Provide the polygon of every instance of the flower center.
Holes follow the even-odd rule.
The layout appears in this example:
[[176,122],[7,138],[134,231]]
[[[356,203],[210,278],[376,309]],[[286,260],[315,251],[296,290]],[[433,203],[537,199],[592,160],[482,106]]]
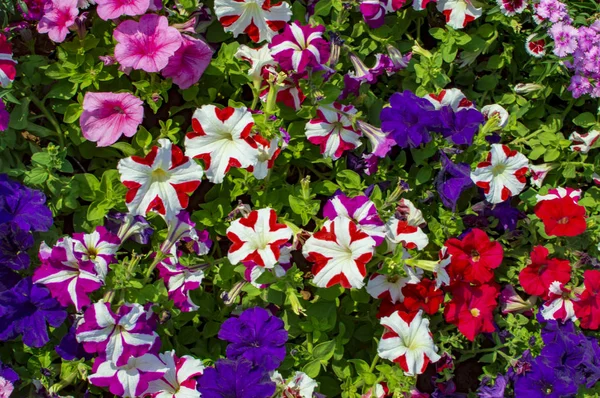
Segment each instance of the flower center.
[[155,181],[160,182],[164,182],[168,180],[169,179],[169,175],[166,171],[161,168],[158,168],[153,171],[152,172],[152,180]]
[[399,277],[398,275],[388,275],[387,277],[387,281],[391,283],[396,283],[398,281]]
[[124,110],[119,106],[116,106],[112,109],[115,111],[120,114],[125,114]]
[[506,169],[506,165],[504,164],[496,164],[492,169],[492,173],[494,177],[503,174]]
[[476,308],[474,308],[470,310],[471,315],[476,318],[480,316],[480,310]]
[[98,253],[96,248],[88,248],[87,255],[88,253],[88,257],[90,260],[94,260],[97,257]]
[[556,222],[559,224],[563,225],[568,223],[569,221],[569,217],[565,217],[567,216],[561,218]]
[[478,262],[480,259],[480,253],[478,251],[474,250],[472,250],[471,253],[471,257],[474,262]]

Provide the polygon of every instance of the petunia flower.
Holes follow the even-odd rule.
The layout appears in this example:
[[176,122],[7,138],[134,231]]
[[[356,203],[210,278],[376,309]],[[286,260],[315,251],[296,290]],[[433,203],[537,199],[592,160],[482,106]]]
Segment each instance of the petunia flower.
[[95,0],[97,7],[96,9],[99,17],[106,21],[119,18],[124,15],[129,16],[133,16],[144,15],[150,6],[150,0]]
[[490,104],[492,105],[487,105],[481,108],[481,113],[484,117],[485,121],[489,121],[490,119],[495,118],[498,127],[502,129],[508,125],[509,115],[505,108],[500,105],[496,104]]
[[380,27],[385,23],[384,18],[387,13],[392,13],[400,9],[406,2],[406,0],[362,0],[359,8],[365,22],[370,28],[375,29]]
[[74,246],[73,251],[76,258],[81,261],[89,261],[94,264],[94,268],[99,277],[104,280],[108,272],[108,265],[115,261],[116,253],[121,243],[120,239],[102,226],[97,226],[95,231],[89,234],[77,233],[73,233],[73,240]]
[[445,107],[450,107],[454,112],[458,112],[462,110],[476,109],[472,101],[469,100],[460,89],[452,88],[450,89],[444,89],[436,94],[429,94],[424,97],[423,98],[429,101],[437,111]]
[[586,329],[597,330],[600,326],[600,271],[596,270],[586,270],[583,275],[584,279],[584,289],[573,302],[574,309],[576,317],[580,320],[580,327]]
[[199,288],[204,277],[204,273],[202,269],[196,269],[184,266],[179,263],[175,257],[170,257],[158,263],[157,267],[161,280],[162,278],[167,289],[169,299],[173,300],[175,306],[183,312],[189,312],[197,310],[199,308],[191,299],[190,292]]
[[192,120],[193,131],[187,134],[185,139],[186,155],[190,157],[202,159],[205,164],[206,177],[215,184],[222,183],[226,174],[231,167],[246,168],[256,163],[258,155],[257,144],[250,136],[254,123],[251,113],[245,107],[237,108],[228,107],[221,109],[213,105],[205,105],[195,111]]
[[0,224],[0,267],[6,267],[16,271],[27,269],[30,265],[30,258],[28,252],[28,250],[34,246],[34,238],[31,232],[22,230],[14,223],[9,222]]
[[214,367],[206,368],[203,374],[198,380],[198,390],[203,398],[228,398],[233,397],[256,398],[268,398],[272,397],[276,390],[276,384],[270,380],[269,373],[265,371],[262,367],[254,367],[252,363],[242,358],[236,360],[220,359],[216,362]]
[[514,383],[514,390],[515,396],[524,397],[567,397],[576,395],[578,387],[577,383],[573,381],[571,377],[565,375],[557,371],[558,367],[553,364],[542,361],[536,361],[531,367],[530,371],[516,379]]
[[548,298],[550,286],[553,282],[557,281],[564,285],[571,279],[571,266],[568,260],[564,260],[555,258],[548,258],[549,250],[542,246],[535,246],[530,255],[531,263],[519,272],[519,281],[523,289],[527,294],[539,296],[546,299]]
[[169,139],[159,139],[160,148],[155,145],[145,158],[134,156],[120,160],[117,166],[121,180],[128,189],[125,199],[128,209],[132,215],[144,215],[153,210],[164,216],[167,221],[177,215],[181,209],[187,207],[189,199],[187,194],[193,192],[200,184],[203,173],[202,168],[192,160],[185,156],[179,147],[173,145]]
[[12,340],[22,334],[23,342],[26,346],[39,348],[43,346],[50,340],[47,329],[47,323],[57,329],[66,319],[67,313],[51,295],[45,287],[33,283],[30,277],[23,279],[10,289],[0,293],[0,330],[0,341]]
[[143,396],[148,387],[150,382],[160,379],[170,369],[154,354],[148,353],[138,357],[130,357],[125,364],[118,365],[110,360],[104,359],[96,359],[92,370],[93,374],[89,375],[88,379],[91,384],[101,387],[107,387],[111,393],[120,397],[134,398]]
[[167,236],[161,245],[160,250],[163,254],[171,254],[176,256],[177,249],[177,245],[182,239],[187,238],[194,240],[198,239],[197,233],[195,227],[196,223],[191,220],[190,213],[186,210],[182,210],[175,216],[167,221]]
[[251,40],[257,43],[265,41],[270,42],[273,38],[286,24],[292,16],[292,12],[288,3],[284,1],[276,3],[272,3],[268,0],[216,0],[214,5],[216,16],[226,32],[231,32],[235,38],[242,33],[247,33]]
[[147,72],[159,72],[169,64],[169,58],[173,56],[182,44],[182,37],[178,30],[168,25],[168,18],[154,14],[144,14],[138,22],[131,20],[126,20],[120,23],[114,31],[113,36],[117,43],[114,51],[115,57],[122,67],[129,67]]
[[444,300],[444,291],[435,287],[435,283],[432,279],[423,278],[418,283],[405,285],[402,289],[402,293],[404,296],[404,305],[408,311],[413,312],[421,310],[430,315],[436,314]]
[[600,136],[600,131],[592,130],[587,133],[582,133],[574,132],[569,136],[569,140],[573,143],[570,147],[571,151],[579,152],[585,154],[589,152],[592,148]]
[[393,146],[397,143],[390,137],[388,133],[384,133],[381,129],[371,125],[361,120],[357,120],[357,127],[360,132],[368,139],[371,144],[371,150],[372,154],[380,158],[385,158]]
[[[10,85],[14,80],[16,76],[16,66],[17,62],[13,58],[13,52],[11,44],[5,35],[0,34],[0,87],[6,87]],[[2,130],[6,130],[5,126]]]
[[286,351],[285,344],[288,338],[288,334],[284,327],[284,322],[261,307],[252,307],[242,312],[238,318],[233,317],[226,320],[222,325],[218,335],[219,339],[230,342],[227,348],[227,359],[244,359],[256,366],[268,371],[276,370],[285,358]]
[[527,316],[531,316],[534,312],[532,310],[538,298],[537,296],[530,296],[526,301],[517,293],[512,285],[508,284],[502,289],[500,296],[500,301],[501,311],[503,315],[510,313],[522,313]]
[[307,68],[319,69],[328,62],[330,54],[330,44],[322,37],[326,27],[320,25],[313,27],[306,25],[301,25],[297,20],[292,23],[285,26],[284,32],[274,37],[269,46],[271,54],[283,70],[289,72],[304,73]]
[[55,246],[51,248],[44,243],[40,246],[39,256],[42,265],[34,271],[33,282],[46,286],[51,293],[63,306],[74,305],[77,311],[90,304],[89,293],[100,289],[104,284],[104,276],[98,273],[93,262],[78,259],[75,254],[75,241],[68,236],[59,240]]
[[578,319],[577,318],[574,308],[574,300],[572,300],[573,292],[564,286],[561,282],[556,281],[551,283],[548,295],[548,300],[546,301],[541,309],[540,313],[543,318],[547,320],[555,320],[563,322],[570,320],[574,322]]
[[478,18],[482,15],[482,8],[476,8],[470,0],[438,0],[437,4],[437,8],[439,12],[443,13],[446,19],[446,23],[454,29],[462,29],[470,22]]
[[113,313],[109,303],[99,301],[88,307],[84,313],[83,321],[77,325],[76,340],[83,344],[85,350],[89,353],[96,353],[117,367],[127,365],[130,357],[139,357],[150,351],[161,342],[154,330],[156,323],[151,309],[146,309],[138,303],[121,305],[117,313]]
[[[301,109],[301,106],[306,97],[303,92],[299,84],[299,79],[294,74],[286,78],[282,81],[278,81],[275,87],[277,91],[276,102],[279,105],[284,105],[297,111]],[[270,89],[268,85],[266,85],[260,95],[260,98],[262,102],[266,103]],[[271,67],[265,67],[264,72],[265,76],[275,76],[279,74]],[[266,81],[269,78],[265,78]]]
[[383,274],[375,273],[370,276],[366,288],[366,290],[372,297],[389,301],[395,304],[404,301],[405,297],[402,290],[406,285],[419,283],[424,272],[418,268],[414,269],[405,265],[403,267],[404,273],[404,277],[397,274]]
[[449,269],[451,278],[479,284],[490,282],[494,279],[494,270],[502,264],[503,256],[503,250],[502,246],[499,242],[491,241],[487,234],[482,230],[475,228],[467,233],[462,239],[452,238],[446,241],[445,245],[448,254],[452,255]]
[[407,199],[401,199],[394,215],[390,218],[386,224],[387,231],[386,236],[387,242],[393,246],[396,244],[402,244],[404,248],[420,250],[424,249],[429,244],[429,238],[422,229],[427,225],[421,211],[417,209],[411,201]]
[[438,348],[435,346],[432,335],[429,329],[429,320],[423,318],[422,311],[417,312],[411,320],[410,315],[397,311],[387,317],[380,318],[381,325],[384,326],[385,330],[378,346],[378,355],[382,358],[384,358],[399,364],[404,371],[406,375],[413,376],[424,372],[428,364],[437,362],[441,357],[437,354]]
[[313,398],[314,394],[314,390],[318,387],[318,383],[303,372],[297,371],[285,381],[278,371],[274,371],[270,379],[277,384],[277,387],[282,389],[282,397],[307,398]]
[[484,332],[493,332],[496,330],[493,320],[493,312],[497,305],[497,298],[499,293],[497,285],[493,284],[485,284],[478,286],[474,286],[466,282],[460,282],[451,286],[450,290],[452,295],[452,300],[445,305],[444,315],[447,322],[456,325],[458,329],[468,340],[473,341],[478,334]]
[[338,103],[334,103],[332,108],[329,106],[319,106],[317,110],[317,114],[316,118],[310,120],[306,125],[305,133],[308,139],[312,144],[319,145],[321,154],[334,160],[339,159],[345,151],[352,150],[361,145],[360,138],[361,133],[353,127],[351,117],[358,111],[351,105],[342,105]]
[[72,361],[80,359],[91,360],[94,356],[84,351],[83,345],[76,340],[76,325],[72,325],[68,330],[67,334],[60,341],[59,345],[55,346],[55,350],[58,355],[63,359],[67,361]]
[[182,89],[186,89],[197,83],[210,63],[214,51],[209,45],[200,39],[196,39],[188,35],[182,35],[181,47],[178,48],[174,55],[169,58],[168,63],[161,72],[165,78],[169,78]]
[[277,278],[282,278],[291,267],[291,256],[292,244],[289,242],[282,245],[280,249],[280,253],[278,263],[271,268],[257,264],[253,261],[243,262],[243,264],[246,268],[244,275],[247,281],[248,281],[254,286],[258,288],[264,288],[268,287],[268,284],[262,284],[258,283],[258,280],[265,272],[269,272]]
[[509,16],[513,16],[521,13],[526,9],[528,4],[526,0],[497,0],[497,3],[500,8],[500,10],[504,15]]
[[581,198],[582,190],[580,189],[576,189],[568,187],[558,187],[549,189],[547,195],[541,195],[537,194],[536,197],[537,203],[547,200],[552,200],[564,198],[568,198],[572,200],[576,205]]
[[281,152],[282,147],[279,146],[281,140],[278,136],[269,141],[258,135],[253,137],[257,145],[258,156],[257,157],[257,163],[247,169],[251,171],[257,180],[261,180],[266,178],[269,172],[273,167],[275,161]]
[[435,180],[436,188],[442,202],[445,206],[453,210],[456,210],[457,203],[462,193],[473,185],[473,183],[470,177],[470,166],[466,163],[453,163],[443,151],[440,151],[441,169]]
[[97,146],[102,147],[112,145],[123,135],[127,137],[132,137],[137,131],[138,127],[142,122],[144,114],[143,103],[139,98],[132,94],[128,93],[92,92],[86,92],[83,103],[83,112],[80,118],[80,124],[83,136],[90,141],[97,143]]
[[118,236],[122,243],[130,238],[138,243],[145,245],[149,243],[150,237],[153,233],[153,229],[144,217],[140,216],[134,216],[124,213],[110,212],[106,217],[105,227],[112,233]]
[[501,144],[492,144],[491,151],[488,153],[487,160],[479,163],[471,174],[472,181],[479,187],[483,189],[486,198],[489,202],[494,204],[502,202],[513,196],[517,195],[524,189],[526,182],[526,174],[529,167],[528,160],[524,155]]
[[586,231],[585,207],[577,204],[569,197],[564,197],[558,199],[548,200],[544,200],[538,203],[534,209],[536,216],[540,218],[544,224],[545,233],[550,236],[566,236],[573,237],[581,234]]
[[[5,103],[1,98],[0,101],[0,132],[6,131],[8,128],[10,120],[10,114],[6,109]],[[2,81],[1,68],[0,71],[0,87],[2,87]]]
[[46,197],[41,191],[28,188],[20,183],[12,180],[5,174],[0,174],[0,221],[4,223],[11,223],[16,224],[22,231],[31,231],[44,232],[49,230],[53,222],[52,213],[46,204]]
[[249,62],[251,66],[247,73],[253,81],[261,81],[263,77],[263,68],[277,65],[271,54],[269,48],[266,44],[258,48],[251,48],[242,43],[234,55],[237,58]]
[[531,185],[540,189],[547,174],[553,169],[553,166],[549,164],[541,164],[539,165],[530,165],[529,168],[531,177],[530,178]]
[[197,383],[197,377],[203,374],[205,368],[200,360],[188,355],[180,357],[176,355],[175,350],[172,350],[159,354],[160,360],[165,364],[168,369],[161,379],[150,381],[146,394],[150,394],[151,398],[201,398],[200,392],[196,389]]
[[37,29],[39,33],[47,33],[49,38],[53,41],[57,43],[63,42],[69,32],[69,28],[75,24],[75,20],[79,13],[77,6],[77,0],[47,0],[44,6],[44,12],[42,17],[38,24]]
[[471,145],[474,137],[485,119],[482,113],[475,109],[465,109],[458,111],[453,111],[449,106],[445,106],[439,110],[440,120],[440,124],[439,133],[451,143],[457,145]]

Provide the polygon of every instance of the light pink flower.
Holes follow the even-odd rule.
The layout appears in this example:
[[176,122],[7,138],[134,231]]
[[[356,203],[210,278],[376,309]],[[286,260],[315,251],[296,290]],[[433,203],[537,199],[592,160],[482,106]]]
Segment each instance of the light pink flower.
[[133,16],[142,15],[148,10],[150,4],[150,0],[96,0],[97,6],[97,12],[99,17],[104,20],[116,19],[123,15]]
[[133,136],[136,132],[143,119],[143,102],[131,93],[113,93],[103,92],[97,93],[87,92],[84,98],[83,105],[84,110],[81,116],[80,121],[83,136],[90,141],[96,142],[98,146],[102,147],[111,145],[117,141],[123,133],[127,138]]
[[213,52],[212,48],[202,40],[196,39],[186,35],[182,35],[182,45],[169,60],[167,65],[162,72],[163,76],[167,78],[172,78],[173,82],[183,89],[186,89],[198,82],[211,60]]
[[122,67],[130,67],[143,70],[147,72],[159,72],[167,66],[170,57],[172,57],[182,44],[182,40],[181,35],[177,29],[168,26],[168,20],[166,17],[153,14],[146,14],[140,18],[139,22],[131,20],[124,21],[115,29],[113,36],[118,43],[115,48],[115,57]]
[[58,43],[64,41],[69,31],[69,27],[75,24],[75,20],[79,13],[77,6],[77,0],[49,0],[45,5],[44,10],[44,14],[37,27],[39,33],[47,33],[51,40]]

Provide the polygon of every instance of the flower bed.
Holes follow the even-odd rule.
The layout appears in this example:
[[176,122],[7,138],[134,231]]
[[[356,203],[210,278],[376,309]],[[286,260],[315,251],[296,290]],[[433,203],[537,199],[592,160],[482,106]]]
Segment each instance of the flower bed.
[[151,397],[155,398],[464,397],[592,397],[600,395],[600,269],[599,253],[600,182],[595,155],[600,130],[600,30],[600,7],[594,1],[460,0],[292,0],[277,3],[260,0],[218,0],[204,4],[194,0],[16,0],[0,9],[4,28],[0,48],[0,397]]

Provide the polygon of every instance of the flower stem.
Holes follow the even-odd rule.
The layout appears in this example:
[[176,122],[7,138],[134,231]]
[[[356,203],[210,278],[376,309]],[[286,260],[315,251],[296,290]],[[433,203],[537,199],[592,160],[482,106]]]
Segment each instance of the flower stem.
[[28,93],[30,100],[37,106],[47,119],[53,126],[57,134],[59,141],[60,147],[65,147],[64,135],[60,126],[56,118],[52,112],[46,108],[42,101],[37,98],[34,93]]
[[154,260],[146,272],[144,280],[144,285],[147,283],[154,270],[159,263],[167,257],[162,251],[157,251]]

